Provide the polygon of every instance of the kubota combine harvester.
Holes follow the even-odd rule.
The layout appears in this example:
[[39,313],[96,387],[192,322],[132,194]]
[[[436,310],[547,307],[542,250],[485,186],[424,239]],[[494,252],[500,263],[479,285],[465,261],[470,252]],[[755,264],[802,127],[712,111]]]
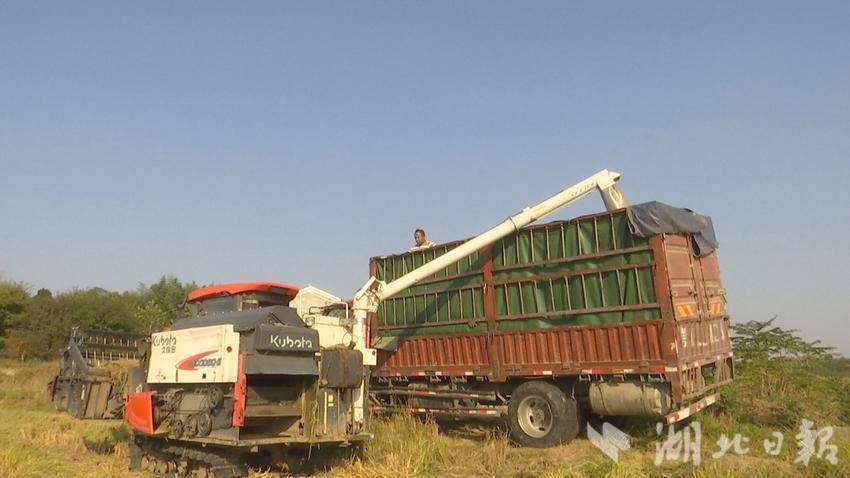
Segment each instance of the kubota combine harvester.
[[[419,284],[431,282],[448,268],[597,189],[610,212],[627,206],[615,183],[620,174],[604,170],[523,211],[476,237],[444,249],[385,282],[372,275],[349,302],[312,286],[301,289],[278,283],[232,284],[203,288],[189,295],[191,315],[175,323],[168,331],[153,334],[139,367],[131,371],[124,415],[132,430],[131,465],[162,474],[221,477],[242,476],[246,471],[246,460],[261,458],[290,462],[317,450],[355,445],[369,438],[369,374],[380,358],[377,349],[370,347],[369,319],[375,317],[382,302]],[[574,436],[579,409],[566,384],[574,381],[553,382],[553,372],[524,376],[486,373],[480,365],[454,378],[458,367],[442,370],[438,364],[428,364],[407,378],[398,368],[381,382],[382,396],[379,405],[408,407],[419,393],[433,396],[441,408],[461,405],[464,410],[501,410],[513,391],[528,381],[545,385],[544,389],[524,390],[516,396],[523,402],[511,407],[519,433],[528,432],[527,444],[538,446],[564,441]],[[641,364],[630,371],[618,371],[633,386],[625,400],[656,413],[686,400],[661,386],[647,388],[645,397],[640,390]],[[647,383],[664,381],[664,366],[659,367],[674,350],[663,350],[664,357],[646,363]],[[610,392],[600,398],[614,413],[632,405],[614,401]],[[392,348],[382,345],[381,370],[394,363]],[[665,340],[677,338],[675,326],[663,332]],[[399,347],[398,342],[423,336],[396,336],[393,347]],[[416,316],[425,321],[433,310],[427,308]],[[642,336],[645,342],[659,340],[661,336]],[[652,409],[647,399],[665,402]],[[417,360],[424,362],[431,356],[424,352]],[[478,396],[493,403],[479,404]]]

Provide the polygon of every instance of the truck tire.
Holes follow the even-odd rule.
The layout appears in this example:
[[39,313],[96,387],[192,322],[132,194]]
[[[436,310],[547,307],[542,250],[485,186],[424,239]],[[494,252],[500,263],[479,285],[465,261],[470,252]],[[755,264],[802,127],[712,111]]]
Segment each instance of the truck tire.
[[508,423],[511,439],[519,445],[537,448],[546,448],[570,441],[578,435],[580,426],[579,408],[575,400],[569,397],[555,385],[541,381],[528,381],[518,386],[511,395],[508,411]]

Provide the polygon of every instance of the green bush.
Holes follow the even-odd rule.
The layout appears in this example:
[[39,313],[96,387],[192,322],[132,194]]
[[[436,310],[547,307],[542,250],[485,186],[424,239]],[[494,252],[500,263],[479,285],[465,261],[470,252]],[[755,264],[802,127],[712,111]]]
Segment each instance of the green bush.
[[72,328],[95,329],[147,333],[165,328],[185,313],[184,303],[187,293],[196,288],[195,283],[183,283],[173,276],[163,276],[157,283],[147,286],[141,284],[136,290],[121,293],[109,291],[101,288],[77,289],[55,294],[43,288],[32,297],[24,284],[0,281],[0,352],[7,357],[21,359],[51,359],[66,342]]
[[806,418],[821,424],[842,425],[850,424],[850,370],[847,359],[834,356],[829,347],[822,346],[819,342],[808,342],[798,336],[796,330],[787,330],[773,325],[775,318],[765,321],[755,321],[731,325],[735,335],[732,339],[736,363],[736,376],[733,383],[723,388],[721,392],[723,398],[714,409],[715,413],[729,417],[738,422],[789,429],[797,428],[801,419]]

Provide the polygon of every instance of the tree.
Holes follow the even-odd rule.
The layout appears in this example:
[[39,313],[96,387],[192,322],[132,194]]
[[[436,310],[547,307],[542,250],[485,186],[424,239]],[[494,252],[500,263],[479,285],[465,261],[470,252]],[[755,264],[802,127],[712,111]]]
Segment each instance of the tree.
[[799,331],[792,329],[783,329],[773,324],[777,317],[764,321],[751,321],[731,326],[735,334],[732,338],[735,360],[735,380],[720,391],[723,398],[716,408],[718,412],[724,413],[743,421],[767,426],[796,427],[804,417],[823,424],[847,423],[850,418],[850,382],[834,378],[842,373],[841,366],[844,362],[834,356],[831,347],[824,346],[818,341],[807,341],[797,335]]
[[808,360],[815,359],[822,359],[831,357],[833,348],[821,345],[820,341],[808,342],[798,336],[799,331],[795,329],[783,329],[772,324],[778,318],[776,316],[766,321],[751,321],[740,324],[732,324],[731,328],[736,335],[732,337],[735,356],[739,361],[762,361],[791,358]]
[[194,283],[183,283],[173,276],[168,275],[149,287],[141,283],[137,290],[120,293],[106,290],[102,288],[76,289],[55,294],[46,289],[41,289],[31,298],[23,284],[0,281],[0,347],[6,355],[22,359],[35,358],[52,358],[67,341],[71,328],[95,329],[132,332],[149,332],[161,330],[167,327],[179,317],[186,314],[185,299],[188,293],[197,287]]
[[140,300],[140,305],[136,308],[135,316],[142,330],[149,332],[161,330],[189,312],[185,304],[188,293],[198,288],[194,282],[182,283],[172,275],[161,276],[158,282],[148,287],[141,283],[137,290]]
[[153,332],[165,329],[173,322],[173,317],[167,312],[154,300],[150,300],[137,307],[134,313],[135,318],[141,329],[146,332]]
[[3,340],[9,323],[19,316],[24,313],[29,298],[26,288],[23,284],[5,281],[0,281],[0,348],[4,347]]

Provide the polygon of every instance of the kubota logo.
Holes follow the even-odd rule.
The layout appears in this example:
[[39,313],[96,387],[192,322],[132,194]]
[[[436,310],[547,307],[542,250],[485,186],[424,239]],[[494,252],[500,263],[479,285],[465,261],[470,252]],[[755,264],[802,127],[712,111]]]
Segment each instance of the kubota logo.
[[312,341],[304,337],[300,337],[296,340],[289,336],[270,335],[270,344],[278,348],[307,348],[309,349],[313,347]]
[[213,367],[221,365],[221,357],[211,358],[205,358],[206,356],[218,352],[215,350],[208,351],[193,355],[183,360],[176,365],[177,370],[192,371],[197,370],[198,367]]
[[177,344],[177,338],[171,335],[163,336],[165,335],[155,335],[152,341],[152,346],[156,347],[167,346],[173,346]]

